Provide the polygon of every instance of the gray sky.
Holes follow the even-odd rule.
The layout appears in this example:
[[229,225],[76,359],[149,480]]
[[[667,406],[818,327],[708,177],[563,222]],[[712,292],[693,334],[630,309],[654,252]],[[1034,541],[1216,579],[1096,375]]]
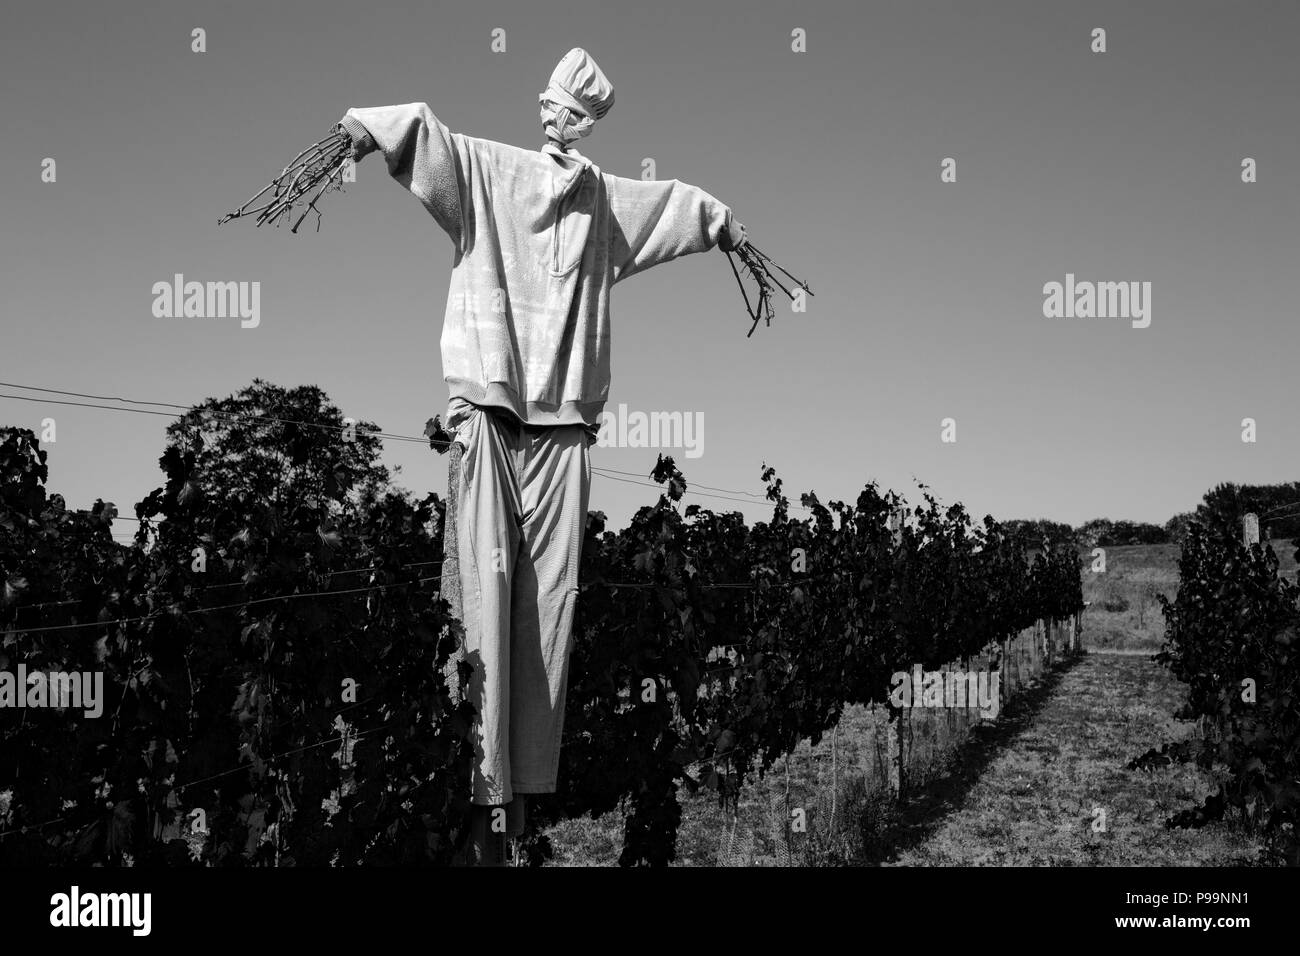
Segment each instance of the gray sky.
[[[558,15],[550,3],[52,2],[15,7],[0,38],[0,88],[7,131],[0,204],[4,299],[0,381],[187,404],[234,391],[257,375],[283,385],[318,383],[345,412],[411,436],[446,405],[438,345],[452,256],[449,240],[374,157],[360,165],[358,183],[328,198],[320,234],[215,224],[352,107],[424,101],[455,131],[524,146],[541,145],[536,99],[558,57],[575,44],[591,51],[615,86],[617,103],[579,148],[610,173],[636,177],[651,156],[660,177],[694,182],[732,206],[759,246],[813,284],[811,307],[744,338],[749,324],[725,258],[717,251],[665,264],[614,289],[612,407],[703,413],[703,456],[679,459],[689,481],[758,492],[760,463],[775,465],[790,492],[851,499],[867,479],[907,492],[914,476],[976,513],[1080,522],[1095,515],[1162,522],[1220,481],[1273,482],[1299,478],[1294,274],[1300,249],[1299,4],[1289,2],[566,3]],[[124,512],[159,483],[164,418],[0,400],[0,423],[37,427],[45,415],[58,421],[49,486],[80,508],[102,495]],[[1043,285],[1070,273],[1080,280],[1152,282],[1152,323],[1043,317]],[[260,281],[261,322],[153,317],[151,286],[180,272],[189,280]],[[384,455],[412,491],[446,490],[445,459],[415,444],[392,442]],[[619,527],[654,491],[597,477],[591,502]],[[657,450],[596,448],[595,466],[645,474]],[[1106,28],[1108,53],[1090,53],[1091,28]],[[940,443],[942,418],[957,419],[957,444]],[[1240,442],[1242,418],[1258,420],[1258,443]],[[1241,183],[1240,161],[1257,159],[1259,182]],[[939,182],[944,157],[957,159],[957,183]],[[207,53],[190,52],[192,28],[207,30]],[[492,28],[506,29],[507,52],[490,52]],[[807,30],[807,53],[790,51],[792,29]],[[57,160],[57,183],[41,182],[43,158]]]

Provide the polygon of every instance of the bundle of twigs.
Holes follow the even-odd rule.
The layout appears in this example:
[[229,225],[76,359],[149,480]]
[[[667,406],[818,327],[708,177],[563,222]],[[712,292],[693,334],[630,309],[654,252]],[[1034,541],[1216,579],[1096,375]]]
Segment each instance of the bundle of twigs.
[[773,268],[785,275],[792,283],[811,296],[813,292],[807,282],[799,279],[778,264],[747,240],[734,250],[736,258],[740,260],[742,269],[757,283],[757,301],[752,305],[739,269],[729,250],[726,254],[741,290],[752,323],[747,338],[752,335],[761,319],[769,327],[774,314],[772,299],[773,288],[778,288],[793,301],[795,297],[793,292],[774,275]]
[[[294,208],[306,203],[306,207],[293,224],[291,231],[295,233],[309,212],[316,212],[318,232],[320,227],[320,212],[315,206],[324,193],[333,189],[341,189],[341,175],[346,161],[351,154],[351,137],[341,128],[337,127],[333,133],[302,152],[270,183],[237,209],[221,218],[219,224],[238,218],[256,215],[256,225],[271,224],[278,225],[290,221]],[[269,192],[271,197],[261,205],[253,206]]]

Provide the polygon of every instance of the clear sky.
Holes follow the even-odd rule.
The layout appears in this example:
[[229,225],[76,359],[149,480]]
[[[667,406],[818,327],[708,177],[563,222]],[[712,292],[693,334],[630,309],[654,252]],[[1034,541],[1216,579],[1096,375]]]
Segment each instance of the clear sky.
[[[329,196],[320,233],[215,224],[352,107],[424,101],[455,131],[523,146],[541,145],[536,99],[557,59],[573,45],[589,49],[614,84],[617,103],[579,148],[609,172],[635,177],[652,157],[659,177],[693,182],[731,205],[758,245],[812,283],[810,306],[744,338],[749,324],[725,258],[716,251],[666,264],[614,288],[612,408],[703,414],[703,455],[681,461],[689,482],[758,492],[760,463],[775,465],[790,491],[851,499],[867,479],[905,491],[916,477],[977,513],[1079,522],[1097,516],[1162,522],[1220,481],[1269,482],[1300,479],[1295,281],[1300,249],[1300,3],[1288,2],[660,2],[649,3],[181,2],[47,2],[9,9],[0,38],[0,93],[5,129],[0,190],[0,381],[187,404],[230,393],[259,376],[282,385],[319,384],[345,412],[411,436],[446,405],[438,345],[452,251],[445,234],[372,156],[345,194]],[[31,426],[56,418],[50,486],[80,508],[104,496],[124,512],[159,483],[164,418],[0,399],[0,423]],[[154,318],[152,286],[178,273],[193,281],[260,281],[260,326],[242,330],[237,320]],[[1080,280],[1151,282],[1151,323],[1043,317],[1043,286],[1070,273]],[[445,459],[414,443],[390,442],[384,455],[412,491],[446,490]],[[653,491],[597,477],[591,503],[619,526]],[[596,466],[645,474],[656,449],[593,449]],[[1258,183],[1241,183],[1242,158],[1258,161]],[[1107,53],[1090,52],[1092,28],[1107,29]],[[956,419],[957,443],[940,443],[942,418]],[[1244,417],[1258,420],[1258,442],[1239,440]],[[192,28],[206,30],[207,52],[191,52]],[[939,180],[944,158],[956,159],[956,183]],[[491,52],[492,29],[506,30],[506,53]],[[44,158],[56,159],[57,182],[41,182]],[[806,30],[807,52],[791,51],[793,29]]]

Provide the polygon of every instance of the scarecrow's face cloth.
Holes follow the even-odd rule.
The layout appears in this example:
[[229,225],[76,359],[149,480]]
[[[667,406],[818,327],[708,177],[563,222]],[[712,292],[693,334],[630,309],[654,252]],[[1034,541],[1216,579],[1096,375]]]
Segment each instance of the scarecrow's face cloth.
[[595,121],[605,116],[615,100],[613,87],[594,60],[582,48],[574,48],[565,55],[552,73],[547,89],[539,95],[540,115],[548,137],[567,144],[589,134]]

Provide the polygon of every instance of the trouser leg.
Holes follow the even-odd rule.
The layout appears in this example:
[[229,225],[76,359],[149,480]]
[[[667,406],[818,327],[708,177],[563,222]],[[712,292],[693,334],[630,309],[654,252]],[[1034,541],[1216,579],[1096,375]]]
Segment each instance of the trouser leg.
[[522,540],[514,574],[511,608],[512,647],[510,661],[511,706],[510,757],[513,793],[522,794],[555,792],[557,779],[573,621],[578,589],[578,572],[589,498],[590,463],[586,431],[578,425],[523,430],[517,462],[522,508]]
[[456,434],[463,447],[457,502],[457,553],[462,593],[465,658],[472,670],[467,694],[477,713],[472,733],[475,755],[472,783],[472,802],[481,805],[505,804],[511,800],[511,595],[516,557],[521,539],[519,491],[512,462],[518,432],[506,421],[486,412],[477,412]]

